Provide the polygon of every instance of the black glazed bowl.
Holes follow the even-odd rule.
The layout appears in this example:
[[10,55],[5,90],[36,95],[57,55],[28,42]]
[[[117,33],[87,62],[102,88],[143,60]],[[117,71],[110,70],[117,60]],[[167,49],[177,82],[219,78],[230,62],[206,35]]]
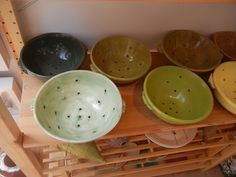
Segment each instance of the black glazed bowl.
[[38,36],[28,41],[22,49],[21,51],[21,55],[19,63],[19,67],[26,73],[31,75],[36,76],[42,79],[48,79],[51,77],[63,72],[77,69],[82,63],[86,56],[86,49],[83,43],[71,36],[67,34],[61,33],[47,33]]

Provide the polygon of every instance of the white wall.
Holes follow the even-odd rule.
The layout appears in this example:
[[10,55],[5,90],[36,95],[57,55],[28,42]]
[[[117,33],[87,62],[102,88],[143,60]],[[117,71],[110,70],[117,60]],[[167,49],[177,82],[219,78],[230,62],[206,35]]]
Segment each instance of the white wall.
[[101,38],[113,34],[126,34],[138,38],[147,44],[151,48],[155,48],[161,38],[166,31],[174,29],[192,29],[201,33],[208,35],[213,32],[221,30],[232,30],[236,31],[236,4],[207,4],[191,3],[187,4],[179,3],[156,3],[146,2],[148,3],[138,2],[134,3],[117,1],[107,2],[96,0],[40,0],[32,1],[32,4],[23,10],[22,9],[27,2],[31,0],[14,0],[15,5],[19,12],[18,16],[20,20],[20,24],[22,31],[24,40],[27,40],[36,35],[47,32],[63,32],[72,34],[84,42],[89,47],[95,42]]

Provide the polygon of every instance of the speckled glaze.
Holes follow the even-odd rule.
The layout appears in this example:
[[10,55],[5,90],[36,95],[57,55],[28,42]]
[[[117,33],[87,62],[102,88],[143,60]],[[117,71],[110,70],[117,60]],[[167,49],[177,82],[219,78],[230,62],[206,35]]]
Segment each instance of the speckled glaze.
[[143,97],[143,101],[156,116],[165,121],[172,124],[189,124],[198,122],[204,119],[211,113],[213,106],[213,97],[209,88],[205,82],[198,76],[192,72],[188,70],[175,66],[164,66],[155,69],[151,71],[145,79],[144,86]]
[[86,51],[85,47],[82,42],[71,36],[67,34],[59,33],[47,33],[38,36],[28,41],[23,48],[21,52],[21,57],[19,63],[19,65],[24,72],[31,74],[38,77],[42,79],[47,79],[53,76],[66,71],[77,69],[82,63],[86,56]]
[[138,79],[143,76],[149,69],[151,65],[151,55],[147,47],[146,47],[140,42],[132,38],[125,36],[112,36],[101,40],[96,43],[93,48],[91,54],[92,69],[105,75],[111,79],[116,83],[129,83],[134,81]]
[[222,32],[217,32],[213,34],[213,40],[214,42],[227,59],[231,60],[235,60],[236,62],[236,31],[220,31]]
[[236,114],[236,61],[231,61],[223,63],[217,67],[211,75],[209,79],[210,84],[214,91],[214,93],[216,97],[223,107],[229,111],[234,114]]
[[47,81],[38,92],[36,98],[34,105],[34,117],[41,128],[49,135],[64,142],[75,143],[80,143],[92,141],[104,135],[114,128],[120,119],[122,111],[122,100],[119,91],[112,81],[100,74],[89,71],[81,70],[76,71],[71,71],[60,74]]
[[219,65],[223,57],[219,50],[210,39],[199,34],[193,31],[187,30],[176,30],[168,32],[165,36],[160,46],[159,47],[159,51],[165,54],[165,55],[170,61],[178,66],[180,66],[196,72],[205,72],[213,70],[213,69]]

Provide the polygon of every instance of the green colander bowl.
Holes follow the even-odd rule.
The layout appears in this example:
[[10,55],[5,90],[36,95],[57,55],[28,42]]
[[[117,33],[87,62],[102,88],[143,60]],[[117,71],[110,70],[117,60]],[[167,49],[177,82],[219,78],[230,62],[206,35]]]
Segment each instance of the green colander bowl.
[[150,72],[145,79],[144,84],[143,97],[143,101],[154,114],[161,119],[169,123],[174,124],[189,124],[198,122],[204,119],[211,113],[213,106],[213,97],[211,92],[208,86],[199,76],[188,70],[175,66],[164,66],[155,69]]
[[91,62],[92,64],[91,69],[103,74],[112,79],[115,83],[119,83],[123,84],[130,83],[144,76],[151,66],[152,58],[151,60],[151,55],[147,47],[140,42],[132,38],[125,36],[111,36],[97,42],[94,46],[91,52]]
[[100,74],[89,71],[80,70],[78,71],[69,71],[55,76],[46,82],[40,89],[37,94],[34,105],[34,116],[38,124],[49,136],[65,142],[74,143],[82,143],[92,141],[104,135],[114,128],[120,119],[122,111],[122,100],[119,91],[112,81]]

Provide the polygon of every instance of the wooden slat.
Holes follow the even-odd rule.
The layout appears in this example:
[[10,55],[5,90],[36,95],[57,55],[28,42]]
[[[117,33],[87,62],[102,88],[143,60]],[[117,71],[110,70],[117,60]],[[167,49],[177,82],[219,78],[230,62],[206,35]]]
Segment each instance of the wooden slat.
[[[164,155],[173,154],[177,153],[186,152],[204,149],[215,147],[223,146],[227,144],[236,144],[236,141],[232,140],[233,141],[223,142],[217,142],[206,144],[191,145],[175,149],[166,149],[161,151],[155,152],[151,152],[144,154],[142,154],[131,156],[116,158],[105,159],[107,160],[106,164],[110,164],[124,162],[141,159],[147,158],[156,157]],[[47,174],[52,172],[61,171],[67,170],[68,171],[75,169],[80,169],[94,167],[104,165],[104,164],[93,162],[89,162],[91,163],[86,163],[75,165],[63,167],[60,167],[52,169],[48,169],[44,170],[44,174]]]
[[163,164],[161,164],[157,166],[148,167],[142,168],[138,168],[130,170],[123,171],[119,171],[106,174],[96,175],[98,177],[112,177],[124,175],[131,175],[136,173],[145,172],[153,170],[168,168],[169,168],[170,172],[172,170],[170,169],[176,166],[184,166],[188,164],[196,163],[201,161],[205,161],[214,159],[216,158],[208,157],[204,157],[206,158],[202,158],[196,159],[186,160],[178,162]]

